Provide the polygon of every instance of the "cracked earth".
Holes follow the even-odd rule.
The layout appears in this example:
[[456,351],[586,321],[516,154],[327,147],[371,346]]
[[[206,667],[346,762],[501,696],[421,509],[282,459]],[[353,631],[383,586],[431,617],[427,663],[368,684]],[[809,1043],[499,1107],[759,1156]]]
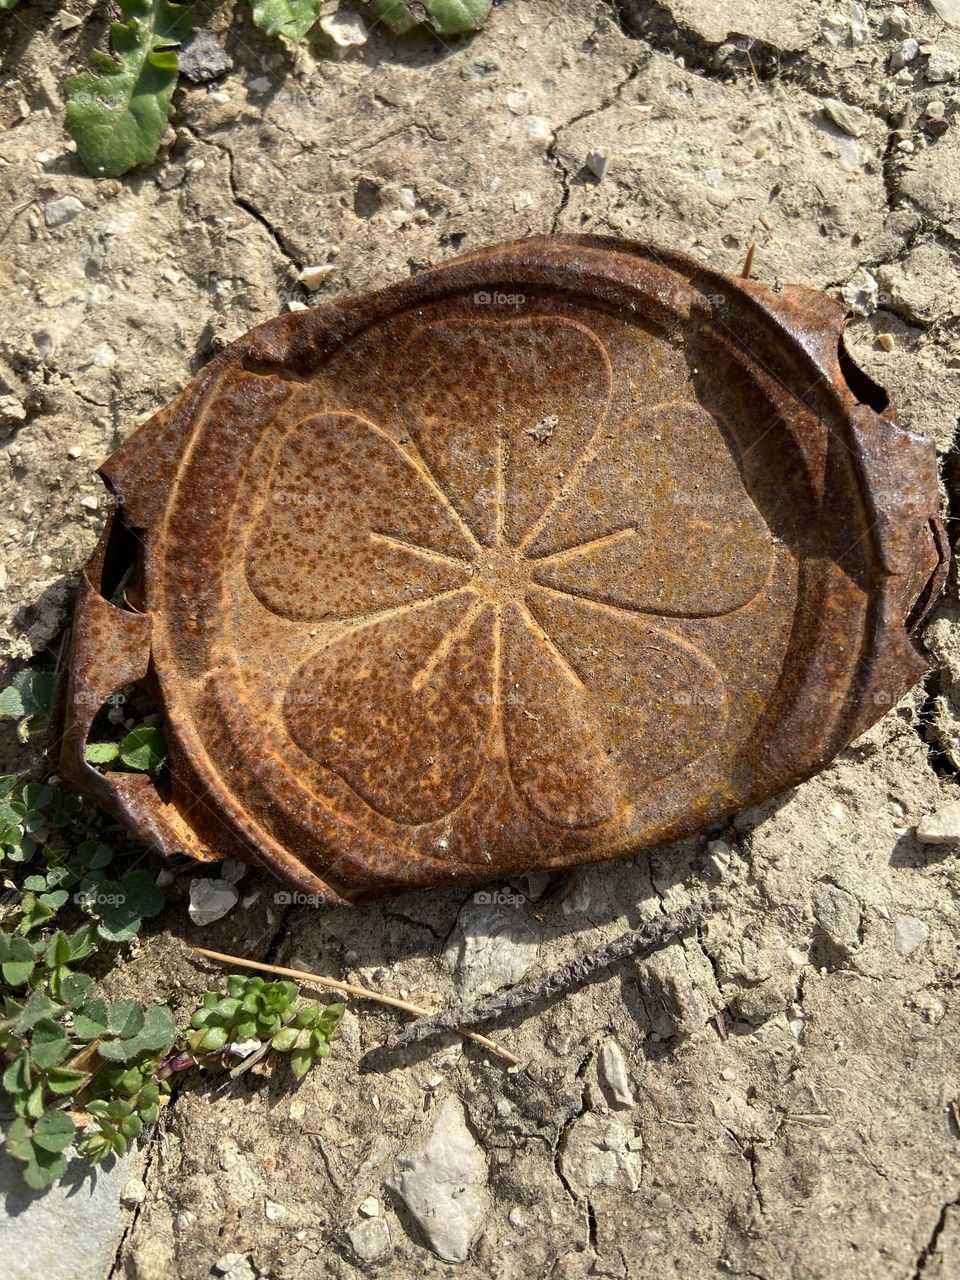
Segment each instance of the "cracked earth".
[[[358,1075],[356,1061],[397,1025],[386,1011],[351,1010],[333,1058],[295,1089],[280,1071],[178,1093],[141,1156],[146,1196],[107,1243],[106,1271],[136,1280],[183,1276],[343,1277],[761,1277],[765,1280],[945,1280],[960,1273],[960,1083],[956,848],[918,843],[915,824],[960,793],[960,607],[954,582],[924,636],[930,677],[815,780],[724,828],[632,860],[578,872],[558,886],[519,882],[499,904],[440,890],[343,912],[275,903],[276,885],[249,873],[236,910],[202,930],[186,914],[187,875],[171,886],[172,909],[110,979],[115,989],[189,1010],[209,980],[185,950],[191,942],[313,969],[437,1005],[553,967],[718,885],[731,905],[699,933],[490,1032],[524,1064],[513,1072],[460,1043],[417,1051],[384,1072]],[[93,547],[105,510],[94,467],[219,348],[277,312],[374,288],[484,243],[552,230],[650,238],[736,272],[755,243],[754,275],[824,288],[857,309],[848,344],[860,365],[889,391],[906,426],[933,437],[942,457],[945,514],[955,512],[960,475],[954,444],[960,395],[960,98],[960,5],[802,0],[501,0],[481,34],[449,46],[373,33],[365,46],[338,60],[320,38],[291,56],[258,34],[241,5],[198,5],[198,20],[227,48],[233,69],[206,87],[182,83],[174,127],[155,165],[123,180],[92,181],[80,171],[62,128],[61,84],[105,30],[105,6],[41,0],[2,18],[0,438],[4,467],[0,657],[11,670],[58,642],[80,566]],[[467,1157],[465,1261],[418,1219],[402,1181],[437,1125]],[[44,209],[66,195],[83,205],[68,222],[50,226]],[[66,7],[83,22],[62,32],[56,16]],[[25,766],[9,734],[3,764]],[[897,68],[906,41],[918,51]]]

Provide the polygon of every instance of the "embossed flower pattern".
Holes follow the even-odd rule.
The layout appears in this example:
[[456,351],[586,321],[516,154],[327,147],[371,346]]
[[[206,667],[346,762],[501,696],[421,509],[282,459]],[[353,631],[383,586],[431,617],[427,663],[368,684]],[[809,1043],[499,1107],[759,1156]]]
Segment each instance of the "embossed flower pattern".
[[[748,604],[765,587],[774,561],[770,533],[743,485],[734,448],[714,418],[692,399],[667,400],[609,428],[613,375],[604,347],[589,327],[557,316],[493,321],[448,321],[427,326],[405,354],[403,385],[383,389],[399,433],[346,410],[308,416],[285,438],[247,554],[247,577],[254,594],[268,609],[305,625],[336,619],[333,635],[295,673],[283,708],[289,733],[307,756],[336,773],[380,814],[407,825],[439,821],[463,806],[486,770],[495,769],[526,811],[559,828],[591,828],[614,817],[633,794],[703,754],[722,725],[726,694],[716,665],[682,633],[682,620],[722,616]],[[702,480],[693,492],[687,479],[690,457],[698,458]]]

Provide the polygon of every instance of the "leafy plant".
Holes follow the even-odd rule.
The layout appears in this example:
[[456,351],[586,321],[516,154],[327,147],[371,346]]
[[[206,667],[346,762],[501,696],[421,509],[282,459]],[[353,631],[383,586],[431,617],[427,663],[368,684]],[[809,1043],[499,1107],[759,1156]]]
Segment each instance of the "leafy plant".
[[68,80],[65,87],[67,99],[66,128],[76,141],[79,158],[93,176],[115,177],[153,159],[173,111],[172,98],[179,74],[176,49],[192,28],[192,10],[163,0],[118,0],[125,22],[111,24],[111,41],[116,57],[94,50],[90,56],[91,69]]
[[165,741],[161,731],[155,727],[143,725],[136,728],[126,735],[121,742],[102,742],[90,743],[86,749],[86,758],[89,763],[105,767],[124,765],[133,770],[148,772],[155,772],[165,764],[167,757]]
[[425,25],[440,35],[458,35],[477,30],[483,25],[490,13],[492,0],[412,0],[369,0],[370,6],[377,17],[383,20],[396,34],[407,34],[420,25]]
[[310,29],[319,18],[323,0],[250,0],[252,15],[255,24],[269,36],[281,35],[295,41],[301,39]]
[[[113,56],[97,49],[89,55],[90,68],[66,81],[66,128],[77,143],[77,153],[86,168],[94,177],[117,177],[154,159],[174,110],[173,97],[179,70],[177,50],[192,28],[192,8],[165,0],[118,0],[124,21],[110,25]],[[366,0],[372,14],[401,36],[421,26],[441,36],[455,36],[480,29],[490,13],[491,0]],[[269,36],[299,41],[313,28],[321,14],[322,0],[249,0],[254,24]],[[98,743],[91,763],[110,764],[117,758]],[[0,0],[0,9],[13,7],[17,0]]]
[[[18,673],[10,685],[0,691],[0,718],[19,720],[22,731],[20,736],[24,740],[32,734],[42,731],[46,726],[51,708],[56,684],[56,673],[45,671],[33,671],[28,669]],[[4,5],[0,0],[0,9]]]
[[343,1004],[331,1003],[321,1007],[302,1002],[297,984],[287,981],[266,982],[263,978],[232,975],[228,979],[226,997],[220,997],[214,992],[207,992],[200,1007],[191,1020],[192,1031],[187,1037],[187,1044],[195,1053],[213,1053],[225,1050],[232,1042],[252,1040],[269,1041],[272,1049],[291,1054],[291,1066],[298,1080],[304,1076],[312,1064],[330,1053],[330,1042],[344,1010]]

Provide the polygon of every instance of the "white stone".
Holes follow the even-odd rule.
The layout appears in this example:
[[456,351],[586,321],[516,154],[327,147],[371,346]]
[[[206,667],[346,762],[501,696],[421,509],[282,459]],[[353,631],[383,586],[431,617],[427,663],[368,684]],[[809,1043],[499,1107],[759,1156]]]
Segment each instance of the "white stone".
[[919,43],[915,38],[909,37],[902,41],[894,51],[890,59],[890,70],[898,71],[915,59],[919,51]]
[[48,203],[44,209],[44,219],[47,227],[58,227],[68,223],[85,211],[85,206],[79,199],[71,195],[67,195]]
[[863,316],[868,316],[874,313],[877,308],[879,289],[876,278],[864,268],[860,268],[842,290],[841,295],[843,299],[851,309]]
[[257,1273],[246,1256],[236,1251],[222,1255],[213,1265],[213,1270],[225,1280],[257,1280]]
[[930,5],[939,17],[949,26],[960,27],[960,0],[929,0]]
[[433,1251],[446,1261],[461,1262],[467,1259],[470,1248],[480,1229],[487,1210],[487,1160],[466,1125],[462,1104],[451,1096],[442,1105],[427,1141],[416,1154],[400,1159],[400,1176],[389,1185],[401,1198],[418,1223]]
[[365,1217],[375,1217],[379,1216],[381,1207],[379,1202],[375,1196],[369,1196],[361,1202],[358,1208],[358,1212]]
[[518,118],[514,123],[514,133],[528,140],[533,144],[546,147],[554,141],[554,131],[549,121],[544,117],[536,115],[528,115]]
[[205,926],[225,916],[237,903],[239,896],[237,888],[232,884],[224,880],[203,878],[191,880],[189,894],[190,898],[188,912],[193,923],[199,926]]
[[911,916],[905,915],[897,918],[894,924],[894,945],[898,954],[905,957],[911,955],[927,941],[929,934],[928,928],[921,919]]
[[444,961],[454,974],[459,994],[468,999],[491,993],[516,982],[525,974],[536,958],[539,942],[539,934],[520,911],[471,899],[461,910],[454,932],[443,955]]
[[349,1229],[347,1235],[351,1245],[358,1256],[365,1262],[374,1262],[383,1258],[390,1252],[392,1244],[388,1225],[383,1217],[365,1219]]
[[928,81],[932,83],[943,83],[955,78],[960,67],[960,59],[954,54],[946,50],[936,49],[929,56],[925,73]]
[[116,353],[110,344],[106,341],[102,341],[95,346],[91,353],[91,361],[94,366],[100,368],[111,368],[116,362]]
[[264,1203],[264,1214],[268,1221],[275,1222],[280,1220],[286,1215],[286,1207],[267,1198]]
[[608,169],[610,161],[610,153],[608,147],[598,147],[588,153],[584,162],[586,168],[598,181],[602,181]]
[[844,132],[853,137],[860,137],[865,132],[867,121],[864,112],[860,109],[833,98],[828,98],[823,101],[823,110],[830,121]]
[[128,1179],[121,1192],[120,1200],[122,1205],[127,1208],[132,1208],[140,1204],[145,1200],[147,1192],[145,1184],[141,1178],[135,1176]]
[[298,274],[298,281],[311,291],[318,289],[335,269],[334,264],[327,263],[304,266]]
[[635,1098],[630,1085],[627,1067],[622,1050],[618,1042],[613,1038],[606,1040],[600,1051],[598,1071],[601,1084],[609,1100],[615,1107],[632,1107],[635,1103]]
[[366,25],[361,17],[357,14],[342,11],[321,19],[319,23],[320,29],[339,47],[343,49],[360,46],[366,43],[368,36]]
[[935,845],[948,845],[960,841],[960,801],[951,801],[938,808],[934,813],[927,815],[916,825],[916,838],[923,843]]
[[577,1193],[583,1196],[593,1189],[600,1187],[632,1192],[640,1188],[641,1162],[639,1154],[642,1142],[634,1132],[615,1120],[602,1120],[589,1111],[573,1122],[566,1135],[560,1158],[560,1166],[566,1180]]

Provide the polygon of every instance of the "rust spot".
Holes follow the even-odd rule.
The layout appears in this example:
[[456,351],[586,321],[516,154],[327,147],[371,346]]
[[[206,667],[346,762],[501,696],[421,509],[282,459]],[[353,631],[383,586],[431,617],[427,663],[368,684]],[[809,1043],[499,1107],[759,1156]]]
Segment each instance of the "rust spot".
[[[472,254],[378,294],[276,319],[237,341],[102,467],[124,526],[136,528],[141,552],[133,569],[135,614],[109,601],[117,526],[90,563],[76,611],[74,673],[58,730],[58,767],[167,854],[245,858],[328,900],[613,858],[718,821],[811,775],[921,677],[925,666],[908,636],[939,593],[946,567],[933,446],[900,428],[883,392],[858,371],[842,347],[843,310],[824,296],[799,287],[773,290],[650,246],[587,238],[533,239]],[[162,700],[173,765],[169,795],[94,773],[83,761],[86,710],[123,680],[148,673]]]

